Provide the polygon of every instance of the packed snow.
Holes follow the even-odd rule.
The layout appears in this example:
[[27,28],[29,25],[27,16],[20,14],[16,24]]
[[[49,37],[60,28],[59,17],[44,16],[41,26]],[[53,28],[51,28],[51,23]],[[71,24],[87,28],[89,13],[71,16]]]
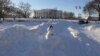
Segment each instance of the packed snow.
[[78,37],[79,32],[71,27],[68,27],[68,29],[74,38]]
[[[30,21],[20,22],[15,21],[9,22],[5,21],[1,23],[0,24],[0,56],[100,56],[100,25],[99,21],[97,24],[96,22],[94,23],[92,22],[88,24],[80,25],[79,25],[77,21],[67,20],[34,20]],[[51,24],[54,27],[50,28]]]

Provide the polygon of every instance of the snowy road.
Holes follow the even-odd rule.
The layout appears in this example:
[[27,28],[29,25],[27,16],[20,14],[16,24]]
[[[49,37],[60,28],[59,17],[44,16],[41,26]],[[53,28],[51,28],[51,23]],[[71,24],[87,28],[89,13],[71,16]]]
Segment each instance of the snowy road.
[[[100,56],[100,34],[99,36],[100,29],[99,24],[93,24],[93,26],[92,28],[91,26],[92,24],[86,25],[87,26],[83,25],[85,26],[80,25],[73,21],[68,21],[60,20],[52,21],[50,20],[46,22],[5,22],[0,24],[0,56]],[[47,30],[50,25],[53,25],[53,32],[54,36],[50,35],[51,33]]]

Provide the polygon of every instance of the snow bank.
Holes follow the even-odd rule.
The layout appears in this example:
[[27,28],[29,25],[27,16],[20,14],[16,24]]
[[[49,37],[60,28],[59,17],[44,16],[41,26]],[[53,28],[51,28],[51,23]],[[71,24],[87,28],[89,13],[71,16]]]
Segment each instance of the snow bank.
[[89,37],[94,40],[100,43],[100,25],[98,24],[93,24],[95,25],[90,25],[86,27],[85,26],[85,30]]

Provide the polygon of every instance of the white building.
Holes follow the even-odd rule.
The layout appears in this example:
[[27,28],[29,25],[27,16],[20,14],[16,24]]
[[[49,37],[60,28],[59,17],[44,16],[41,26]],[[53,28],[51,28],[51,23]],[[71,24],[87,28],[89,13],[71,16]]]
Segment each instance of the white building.
[[37,18],[56,18],[54,19],[59,18],[63,18],[63,14],[61,10],[53,9],[44,9],[40,10],[35,10],[34,13],[34,17]]

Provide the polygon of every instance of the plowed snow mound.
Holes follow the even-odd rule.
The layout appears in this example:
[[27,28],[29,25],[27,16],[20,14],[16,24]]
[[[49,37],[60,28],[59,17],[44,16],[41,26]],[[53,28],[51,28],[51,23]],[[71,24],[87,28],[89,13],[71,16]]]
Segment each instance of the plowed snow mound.
[[98,25],[91,25],[87,27],[85,27],[86,32],[89,37],[94,40],[100,43],[100,24],[96,24]]

